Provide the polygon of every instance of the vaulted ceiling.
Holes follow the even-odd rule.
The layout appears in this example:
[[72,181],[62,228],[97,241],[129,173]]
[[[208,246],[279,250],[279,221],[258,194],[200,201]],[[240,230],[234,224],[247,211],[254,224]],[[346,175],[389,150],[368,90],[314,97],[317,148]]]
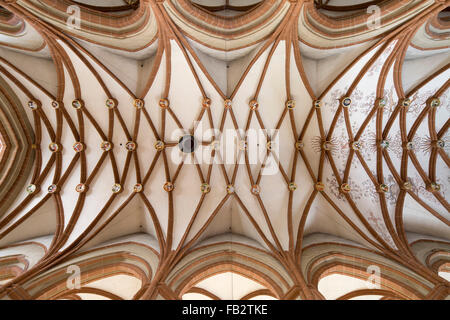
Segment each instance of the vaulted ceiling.
[[[7,299],[274,299],[444,299],[449,297],[450,250],[449,99],[449,1],[366,1],[238,0],[190,1],[186,0],[106,1],[0,0],[0,298]],[[66,281],[74,266],[81,270],[81,287],[69,288]],[[378,288],[366,287],[375,267],[380,281]]]

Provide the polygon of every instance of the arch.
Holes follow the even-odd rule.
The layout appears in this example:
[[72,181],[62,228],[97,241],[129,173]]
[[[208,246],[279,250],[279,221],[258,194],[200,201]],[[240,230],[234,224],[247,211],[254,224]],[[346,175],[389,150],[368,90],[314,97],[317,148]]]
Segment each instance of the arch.
[[205,246],[200,245],[187,254],[184,258],[175,265],[169,274],[166,281],[169,286],[177,296],[181,296],[185,293],[189,292],[197,283],[209,277],[227,272],[232,272],[255,281],[259,283],[270,291],[271,295],[279,299],[283,296],[286,291],[292,286],[292,281],[282,266],[271,256],[259,249],[243,244],[224,242],[210,244]]
[[[66,258],[56,266],[26,283],[23,288],[30,294],[33,299],[57,299],[67,295],[71,295],[81,293],[95,293],[84,291],[93,282],[111,277],[121,275],[133,277],[140,281],[142,287],[151,280],[157,267],[158,261],[158,256],[154,249],[139,243],[127,242],[123,242],[92,249]],[[80,279],[81,288],[74,291],[67,286],[68,278],[74,273],[70,266],[78,266],[80,273]],[[112,293],[108,297],[113,297]]]
[[324,243],[311,245],[305,248],[303,254],[305,259],[302,262],[302,267],[306,275],[308,281],[316,288],[320,280],[328,275],[339,274],[367,281],[371,279],[373,266],[380,270],[379,277],[379,283],[380,289],[390,291],[392,297],[400,297],[403,299],[423,299],[434,287],[432,283],[416,274],[413,270],[409,269],[394,262],[373,251],[340,243],[333,243],[323,244]]

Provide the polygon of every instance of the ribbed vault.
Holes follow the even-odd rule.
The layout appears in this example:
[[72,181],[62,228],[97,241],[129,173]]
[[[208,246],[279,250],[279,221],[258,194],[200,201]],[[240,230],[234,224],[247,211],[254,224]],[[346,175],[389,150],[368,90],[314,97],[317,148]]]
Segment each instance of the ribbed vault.
[[[337,1],[216,1],[212,4],[188,0],[100,1],[0,0],[0,138],[0,299],[255,299],[354,299],[371,297],[378,299],[446,299],[449,294],[450,217],[448,199],[450,186],[448,146],[449,110],[449,28],[445,12],[449,1],[371,1],[349,6]],[[380,15],[376,29],[367,24],[369,5],[378,5]],[[70,289],[67,280],[74,265],[81,271],[80,287]],[[364,287],[375,266],[379,272],[379,288]],[[243,287],[222,291],[214,285],[229,281]],[[333,283],[349,283],[338,292],[330,292]]]

